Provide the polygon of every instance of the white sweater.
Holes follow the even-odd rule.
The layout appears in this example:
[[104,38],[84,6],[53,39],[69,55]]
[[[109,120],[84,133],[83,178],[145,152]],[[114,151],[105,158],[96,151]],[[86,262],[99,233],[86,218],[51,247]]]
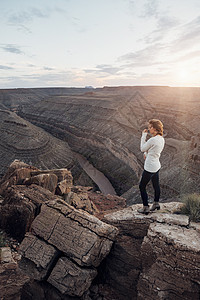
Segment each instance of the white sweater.
[[158,171],[161,167],[160,160],[159,162],[160,155],[164,147],[165,142],[164,138],[160,135],[155,135],[157,136],[152,137],[147,141],[146,142],[147,133],[142,133],[140,148],[142,152],[146,152],[146,157],[144,165],[144,169],[149,172],[151,172],[153,173]]

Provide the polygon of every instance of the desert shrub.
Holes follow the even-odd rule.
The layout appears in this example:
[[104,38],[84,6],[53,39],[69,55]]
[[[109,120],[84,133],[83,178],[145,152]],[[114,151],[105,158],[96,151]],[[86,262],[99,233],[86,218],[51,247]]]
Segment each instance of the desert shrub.
[[182,200],[182,201],[184,204],[181,208],[181,213],[184,214],[188,215],[192,221],[196,222],[200,222],[200,195],[195,193],[193,194],[189,194],[184,196]]

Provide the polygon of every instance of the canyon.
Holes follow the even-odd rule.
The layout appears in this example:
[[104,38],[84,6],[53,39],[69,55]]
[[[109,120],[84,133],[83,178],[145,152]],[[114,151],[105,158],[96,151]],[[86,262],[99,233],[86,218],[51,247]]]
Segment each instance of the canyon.
[[[139,148],[141,132],[147,125],[147,121],[152,118],[160,118],[164,124],[164,133],[166,144],[161,158],[162,170],[159,174],[162,188],[162,199],[168,199],[199,190],[200,178],[199,180],[200,160],[199,153],[200,137],[199,116],[200,106],[199,102],[200,88],[144,87],[108,87],[92,89],[88,88],[57,88],[0,90],[1,115],[0,122],[1,151],[0,172],[2,176],[6,169],[15,158],[43,169],[66,167],[71,171],[75,182],[82,185],[90,185],[99,190],[98,179],[95,169],[103,174],[109,181],[113,188],[113,192],[120,196],[124,194],[129,198],[129,202],[134,201],[129,195],[135,193],[143,167],[143,156]],[[78,159],[80,155],[93,167],[93,178],[86,172]]]
[[[15,290],[16,299],[67,300],[71,299],[90,300],[181,299],[199,299],[200,295],[200,232],[199,223],[191,222],[188,216],[176,214],[182,205],[180,201],[185,194],[199,193],[200,187],[200,88],[180,88],[148,86],[132,87],[76,88],[47,88],[0,90],[0,227],[19,242],[21,257],[19,265],[5,262],[0,264],[0,292],[12,298]],[[147,127],[148,119],[159,118],[164,124],[165,147],[161,157],[162,168],[160,172],[161,194],[161,210],[146,216],[139,214],[136,210],[141,206],[138,184],[143,168],[143,155],[140,151],[140,139],[142,130]],[[150,185],[148,191],[152,202],[153,193]]]

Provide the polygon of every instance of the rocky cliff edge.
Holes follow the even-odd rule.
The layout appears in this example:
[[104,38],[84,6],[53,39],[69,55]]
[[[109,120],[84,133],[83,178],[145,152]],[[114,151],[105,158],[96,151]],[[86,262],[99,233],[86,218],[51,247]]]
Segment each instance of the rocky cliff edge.
[[20,247],[21,259],[19,263],[20,269],[15,262],[1,258],[0,273],[0,294],[3,299],[18,299],[65,300],[74,299],[89,300],[93,299],[104,300],[118,300],[151,299],[158,300],[162,299],[199,300],[200,296],[200,224],[191,222],[187,216],[174,214],[182,204],[175,202],[161,204],[161,210],[150,214],[146,216],[138,213],[137,208],[141,205],[135,205],[125,208],[125,200],[120,197],[93,193],[90,187],[73,186],[72,177],[67,169],[43,171],[16,160],[10,167],[1,182],[0,188],[2,197],[0,208],[0,224],[2,228],[15,236],[21,243]]

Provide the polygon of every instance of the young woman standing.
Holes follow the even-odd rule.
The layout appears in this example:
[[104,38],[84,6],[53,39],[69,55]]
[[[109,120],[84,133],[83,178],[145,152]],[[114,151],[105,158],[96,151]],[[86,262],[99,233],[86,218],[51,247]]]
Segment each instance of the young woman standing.
[[[149,120],[148,129],[144,129],[142,133],[140,148],[143,153],[144,151],[144,157],[145,161],[144,165],[144,169],[141,180],[139,185],[141,196],[143,203],[143,208],[138,210],[138,212],[146,214],[157,209],[160,209],[159,200],[160,196],[159,173],[161,166],[159,159],[165,143],[163,136],[163,125],[161,121],[156,119]],[[153,185],[154,191],[154,202],[150,210],[149,208],[148,201],[148,196],[146,191],[146,187],[151,179]],[[152,136],[147,142],[146,140],[148,130]]]

